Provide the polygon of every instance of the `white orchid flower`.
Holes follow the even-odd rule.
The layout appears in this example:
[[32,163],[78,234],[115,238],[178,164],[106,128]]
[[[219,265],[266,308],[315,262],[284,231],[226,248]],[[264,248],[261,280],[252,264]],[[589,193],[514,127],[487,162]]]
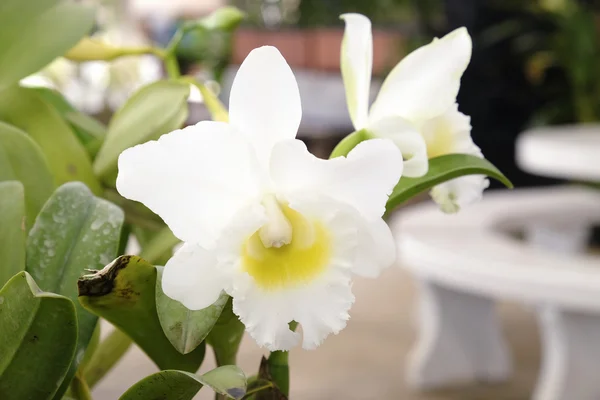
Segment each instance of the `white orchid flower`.
[[304,144],[295,138],[301,117],[301,105],[297,83],[289,66],[275,47],[262,47],[252,51],[240,67],[230,92],[230,123],[205,121],[126,150],[120,155],[117,188],[124,197],[142,202],[161,217],[184,244],[166,264],[162,285],[166,294],[194,311],[212,305],[223,290],[233,298],[233,309],[257,343],[271,350],[287,350],[299,343],[300,335],[290,330],[288,324],[294,320],[302,326],[304,349],[316,348],[330,333],[337,333],[344,328],[354,299],[351,289],[351,275],[374,276],[395,261],[395,246],[390,230],[382,219],[388,197],[401,176],[402,158],[397,146],[386,140],[376,139],[362,142],[346,156],[324,161],[310,154]]
[[[483,154],[479,148],[473,141],[471,137],[471,126],[469,117],[458,111],[458,105],[454,104],[450,109],[440,116],[426,121],[421,129],[427,146],[427,153],[429,158],[455,153],[472,155],[483,158]],[[439,204],[441,210],[447,213],[456,213],[463,207],[474,202],[481,200],[483,191],[489,186],[489,180],[483,175],[470,175],[454,179],[435,186],[430,192],[432,199]]]
[[[471,140],[469,119],[457,110],[456,99],[460,86],[460,80],[471,58],[472,45],[470,36],[465,28],[460,28],[439,39],[435,39],[429,44],[421,47],[404,57],[392,70],[383,83],[376,99],[369,110],[369,94],[372,64],[372,44],[371,21],[361,14],[343,14],[342,18],[346,25],[341,54],[341,64],[349,112],[356,130],[365,129],[373,136],[392,139],[400,148],[404,157],[404,176],[415,177],[424,175],[428,169],[428,158],[453,153],[482,154]],[[484,178],[468,176],[445,183],[433,189],[432,193],[434,200],[441,204],[444,211],[457,211],[459,206],[464,205],[481,197],[481,190],[487,186]],[[481,188],[477,196],[473,187]]]

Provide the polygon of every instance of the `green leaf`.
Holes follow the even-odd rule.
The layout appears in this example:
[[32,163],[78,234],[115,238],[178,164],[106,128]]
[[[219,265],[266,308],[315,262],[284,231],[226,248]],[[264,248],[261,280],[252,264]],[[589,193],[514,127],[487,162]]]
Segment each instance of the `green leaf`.
[[245,330],[245,326],[233,312],[232,307],[232,299],[229,297],[227,302],[216,323],[205,340],[213,349],[218,366],[227,365],[235,365],[237,353]]
[[388,212],[416,195],[429,189],[436,185],[461,176],[470,175],[486,175],[495,179],[503,183],[506,187],[513,188],[512,183],[492,164],[486,160],[472,155],[462,154],[450,154],[433,158],[429,160],[429,170],[425,176],[417,178],[402,177],[390,196],[386,205]]
[[54,181],[47,164],[45,157],[37,144],[24,132],[13,126],[0,122],[0,181],[17,180],[23,184],[25,193],[25,208],[27,217],[26,222],[27,226],[31,226],[35,218],[42,207],[54,190]]
[[[0,8],[0,14],[6,10],[7,15],[0,18],[5,24],[0,24],[0,65],[0,88],[6,87],[37,71],[71,48],[87,33],[91,30],[94,24],[94,10],[86,6],[65,1],[58,2],[54,1],[32,0],[16,2],[12,0]],[[35,12],[35,7],[40,7],[39,11]],[[7,20],[11,15],[13,20]]]
[[134,341],[156,364],[161,369],[179,369],[191,372],[197,371],[204,358],[205,346],[199,346],[193,351],[185,355],[178,352],[171,344],[163,332],[157,313],[155,295],[156,279],[157,273],[156,268],[139,257],[135,256],[121,256],[96,274],[83,276],[78,282],[80,303],[88,310],[104,318],[131,337]]
[[109,125],[106,139],[97,156],[94,163],[94,170],[98,176],[103,177],[107,182],[112,183],[116,177],[118,157],[123,150],[146,141],[158,139],[161,135],[180,128],[187,118],[188,113],[187,104],[187,98],[189,94],[189,85],[172,81],[158,81],[142,88],[132,96],[114,116]]
[[45,156],[57,184],[61,184],[71,181],[80,181],[86,184],[94,193],[98,194],[102,191],[99,183],[93,172],[89,156],[69,126],[52,106],[45,102],[35,89],[14,86],[0,92],[0,119],[23,130],[38,144]]
[[227,294],[223,293],[214,304],[204,309],[195,311],[187,309],[184,305],[177,301],[170,298],[163,293],[161,286],[163,267],[157,267],[156,298],[157,312],[162,327],[165,334],[173,346],[182,354],[186,354],[194,350],[207,336],[219,318],[229,298]]
[[25,219],[25,208],[24,189],[22,184],[17,181],[0,182],[0,253],[2,257],[0,261],[0,288],[15,274],[25,269],[25,240],[26,236]]
[[43,400],[52,399],[68,370],[75,353],[75,347],[77,340],[77,320],[73,304],[68,298],[51,293],[42,292],[28,273],[23,271],[13,277],[0,291],[0,327],[2,327],[2,339],[0,343],[0,396],[1,400],[19,400],[28,399]]
[[79,111],[74,107],[57,91],[52,89],[41,87],[31,88],[36,91],[46,102],[54,107],[62,117],[70,126],[76,135],[80,142],[86,149],[89,155],[93,157],[96,155],[106,135],[107,129],[104,125],[92,117]]
[[97,350],[92,357],[89,363],[85,366],[83,376],[90,388],[93,388],[117,362],[118,362],[131,346],[132,342],[130,338],[120,330],[115,328],[106,338],[99,343]]
[[124,217],[123,212],[117,207],[105,200],[96,198],[85,185],[79,182],[70,182],[58,188],[48,201],[38,216],[27,241],[27,257],[26,268],[42,289],[63,295],[73,300],[76,304],[78,324],[78,338],[76,355],[68,375],[58,395],[63,394],[82,360],[97,323],[97,316],[83,309],[77,300],[77,280],[87,269],[98,270],[116,256],[120,232]]
[[175,370],[169,370],[158,372],[147,377],[138,382],[125,392],[120,398],[120,400],[192,400],[197,392],[204,386],[209,386],[217,393],[236,399],[240,399],[245,395],[246,389],[246,379],[244,373],[237,366],[223,366],[210,371],[203,375],[198,376],[188,372]]

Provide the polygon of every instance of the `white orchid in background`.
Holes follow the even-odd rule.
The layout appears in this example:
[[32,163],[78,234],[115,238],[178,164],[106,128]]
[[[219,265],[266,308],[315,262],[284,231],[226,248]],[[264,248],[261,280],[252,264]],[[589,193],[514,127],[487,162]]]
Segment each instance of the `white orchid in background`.
[[[454,153],[464,153],[482,157],[481,152],[471,139],[470,118],[459,112],[456,100],[460,85],[460,79],[470,60],[472,47],[470,36],[465,28],[460,28],[410,53],[394,67],[383,83],[376,99],[369,110],[369,93],[371,81],[373,44],[370,19],[360,14],[343,14],[342,18],[346,25],[341,53],[341,66],[350,116],[356,130],[366,130],[371,136],[392,139],[401,150],[404,158],[404,176],[415,177],[424,175],[428,169],[428,158]],[[434,187],[431,192],[432,197],[445,212],[456,212],[460,207],[478,199],[489,183],[485,176],[474,175],[455,179]]]
[[[101,112],[107,107],[112,110],[118,109],[138,89],[161,78],[162,74],[162,66],[160,61],[154,57],[149,55],[121,57],[112,61],[90,61],[79,64],[60,57],[41,71],[22,80],[21,84],[25,86],[42,86],[55,89],[62,93],[67,100],[82,111],[93,114]],[[94,36],[95,39],[114,45],[126,45],[143,44],[143,40],[137,34],[124,32],[122,28],[115,28]]]
[[252,50],[240,68],[230,91],[230,123],[205,121],[126,150],[120,155],[117,189],[124,197],[142,202],[161,217],[185,244],[166,264],[162,282],[164,293],[193,310],[202,309],[214,303],[223,290],[233,298],[233,309],[257,343],[272,350],[288,350],[299,342],[300,334],[289,329],[289,323],[294,320],[302,326],[304,348],[315,349],[331,332],[336,333],[345,327],[354,298],[351,289],[351,274],[373,277],[395,261],[395,246],[390,230],[382,219],[388,197],[402,174],[402,157],[397,147],[388,140],[376,139],[362,142],[345,157],[326,160],[316,158],[296,136],[302,113],[298,87],[292,71],[277,49],[264,47]]

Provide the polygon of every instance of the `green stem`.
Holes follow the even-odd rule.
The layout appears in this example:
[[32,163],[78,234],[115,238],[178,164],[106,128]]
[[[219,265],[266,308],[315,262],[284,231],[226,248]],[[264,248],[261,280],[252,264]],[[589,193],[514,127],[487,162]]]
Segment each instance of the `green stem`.
[[242,399],[242,400],[247,399],[252,395],[266,389],[269,389],[274,387],[272,383],[269,382],[269,383],[262,386],[257,387],[250,390],[246,392],[246,393]]
[[70,391],[69,395],[73,397],[74,399],[79,400],[93,400],[90,388],[84,379],[78,374],[76,374],[71,382],[70,387]]
[[181,75],[180,69],[176,58],[173,54],[168,54],[163,60],[165,64],[165,68],[168,76],[172,79],[176,79],[180,77]]
[[331,153],[330,158],[334,158],[342,156],[346,156],[353,148],[361,142],[366,140],[371,139],[371,136],[366,130],[362,129],[352,133],[341,140]]
[[127,351],[132,343],[131,339],[117,328],[104,340],[100,343],[90,362],[84,372],[84,380],[89,386],[89,388],[93,388],[105,375],[122,357]]
[[193,85],[198,88],[203,98],[204,104],[211,114],[213,121],[228,122],[229,118],[227,109],[225,107],[211,90],[203,84],[199,82],[194,78],[190,76],[184,76],[181,80],[185,82]]

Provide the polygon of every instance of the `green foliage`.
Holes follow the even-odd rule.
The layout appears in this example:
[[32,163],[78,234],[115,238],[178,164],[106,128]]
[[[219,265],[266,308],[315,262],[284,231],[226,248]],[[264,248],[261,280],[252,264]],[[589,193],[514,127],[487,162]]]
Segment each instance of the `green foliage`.
[[54,180],[49,170],[45,157],[37,144],[24,132],[13,126],[0,122],[0,181],[18,180],[24,186],[26,221],[26,227],[30,227],[36,216],[54,189]]
[[73,302],[66,297],[41,291],[31,276],[26,272],[19,272],[0,291],[0,327],[2,327],[2,338],[0,345],[0,398],[4,400],[21,400],[25,399],[48,400],[53,398],[67,373],[75,352],[77,340],[77,321]]
[[149,376],[138,382],[124,393],[119,400],[192,400],[195,395],[203,386],[207,386],[213,389],[217,393],[235,399],[240,399],[245,395],[246,389],[246,378],[242,371],[236,366],[219,367],[200,376],[184,371],[170,370],[162,371]]
[[37,71],[68,50],[76,44],[82,36],[92,29],[94,22],[94,10],[88,7],[68,1],[48,0],[2,0],[0,7],[0,59],[0,90]]
[[212,329],[219,318],[229,298],[224,292],[214,304],[204,309],[195,311],[189,310],[179,302],[168,297],[163,293],[161,283],[162,279],[163,267],[156,267],[157,271],[156,290],[156,303],[158,316],[165,335],[176,350],[183,354],[188,354],[201,344]]
[[61,184],[71,181],[80,181],[86,184],[94,193],[99,194],[101,190],[99,182],[93,172],[90,158],[70,127],[56,110],[41,97],[35,89],[12,86],[0,92],[0,120],[13,125],[23,130],[38,144],[45,156],[56,183]]
[[455,178],[468,175],[486,175],[498,180],[508,187],[512,188],[511,182],[495,167],[487,160],[475,156],[464,154],[450,154],[433,158],[429,160],[429,169],[426,175],[416,178],[402,177],[390,196],[386,205],[388,212],[409,199],[431,188],[436,185]]
[[17,181],[0,182],[0,220],[0,254],[2,254],[2,260],[0,263],[0,288],[15,274],[25,269],[25,241],[26,237],[25,220],[25,208],[24,189],[22,184]]
[[144,87],[134,94],[126,103],[113,117],[110,122],[105,140],[94,162],[94,172],[110,184],[114,183],[117,171],[117,159],[122,151],[137,144],[158,139],[161,135],[181,127],[187,118],[188,113],[187,106],[187,98],[189,94],[189,85],[180,82],[170,81],[159,81]]
[[107,128],[101,123],[92,117],[79,111],[74,107],[57,91],[47,88],[39,87],[34,89],[46,102],[53,106],[70,126],[76,135],[80,142],[86,149],[91,158],[95,157],[106,135]]
[[63,185],[52,195],[38,216],[27,241],[27,270],[43,290],[66,296],[76,303],[78,326],[78,338],[75,358],[66,380],[58,394],[62,396],[84,355],[97,323],[97,317],[83,309],[77,301],[77,279],[87,270],[101,269],[106,263],[115,257],[123,221],[123,213],[119,208],[104,200],[96,198],[84,184],[77,182],[72,182]]
[[119,329],[114,329],[107,337],[98,344],[98,347],[89,361],[89,363],[80,365],[80,369],[83,369],[83,373],[84,379],[90,388],[93,388],[105,375],[120,359],[128,350],[132,343],[131,339]]
[[80,303],[88,310],[105,319],[124,332],[147,354],[160,369],[178,369],[191,372],[197,371],[204,358],[205,348],[203,344],[188,354],[182,354],[175,349],[163,332],[157,312],[155,293],[157,272],[155,267],[139,257],[133,256],[122,256],[97,273],[82,277],[78,282]]

